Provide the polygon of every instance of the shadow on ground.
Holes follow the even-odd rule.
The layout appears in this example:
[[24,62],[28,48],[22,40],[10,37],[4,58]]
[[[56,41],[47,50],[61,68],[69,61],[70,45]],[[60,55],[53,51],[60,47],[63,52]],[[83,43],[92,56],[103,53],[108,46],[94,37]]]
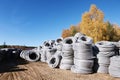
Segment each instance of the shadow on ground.
[[17,66],[19,65],[23,65],[28,64],[28,62],[22,59],[7,59],[0,62],[0,73],[11,72],[17,72],[15,71],[19,72],[17,71],[23,71],[28,70],[23,68],[22,69]]

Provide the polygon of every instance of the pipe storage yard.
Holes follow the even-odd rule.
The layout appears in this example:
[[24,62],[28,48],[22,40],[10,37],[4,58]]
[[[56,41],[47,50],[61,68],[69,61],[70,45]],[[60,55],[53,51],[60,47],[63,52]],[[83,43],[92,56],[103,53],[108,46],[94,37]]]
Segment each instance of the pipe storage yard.
[[37,48],[30,50],[26,50],[12,49],[6,48],[0,49],[0,80],[120,80],[120,55],[120,41],[118,42],[102,41],[94,43],[92,38],[87,36],[80,33],[76,33],[75,36],[68,37],[63,39],[64,38],[59,38],[56,40],[50,40],[46,41],[41,45]]

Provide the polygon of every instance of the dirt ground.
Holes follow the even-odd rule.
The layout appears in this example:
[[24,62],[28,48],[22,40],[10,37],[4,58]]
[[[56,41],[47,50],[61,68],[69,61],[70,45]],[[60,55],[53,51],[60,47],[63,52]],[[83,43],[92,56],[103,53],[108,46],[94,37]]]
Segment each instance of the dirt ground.
[[97,73],[85,75],[81,74],[77,74],[73,73],[69,70],[54,69],[49,67],[46,63],[38,62],[36,62],[28,63],[22,60],[12,60],[10,61],[4,62],[4,60],[1,64],[0,62],[0,80],[120,80],[120,78],[114,78],[110,76],[107,74],[101,74]]

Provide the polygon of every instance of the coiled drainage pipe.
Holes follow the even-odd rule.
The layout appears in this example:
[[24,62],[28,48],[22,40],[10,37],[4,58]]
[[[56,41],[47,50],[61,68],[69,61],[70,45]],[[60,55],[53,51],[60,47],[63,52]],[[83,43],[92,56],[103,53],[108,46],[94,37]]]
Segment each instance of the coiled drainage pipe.
[[30,50],[28,51],[22,51],[21,54],[21,58],[22,58],[28,61],[34,62],[39,60],[40,58],[40,54],[36,51]]

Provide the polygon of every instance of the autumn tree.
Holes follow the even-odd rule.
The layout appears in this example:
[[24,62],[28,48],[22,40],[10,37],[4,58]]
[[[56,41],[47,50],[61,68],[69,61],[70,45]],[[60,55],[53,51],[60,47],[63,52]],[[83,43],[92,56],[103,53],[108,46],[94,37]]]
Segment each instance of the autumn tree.
[[63,38],[71,36],[70,34],[70,30],[69,29],[65,29],[64,31],[63,29],[62,36]]
[[116,25],[111,24],[109,21],[105,22],[104,19],[104,14],[101,10],[96,7],[96,5],[91,5],[91,6],[88,12],[85,12],[82,16],[82,17],[81,21],[77,27],[75,26],[71,26],[69,29],[63,30],[62,37],[64,38],[70,36],[74,36],[75,33],[80,32],[87,35],[88,36],[92,37],[94,41],[95,42],[103,40],[112,41],[116,41],[120,40],[120,27],[119,27]]
[[105,40],[114,41],[115,40],[116,41],[114,37],[113,39],[113,35],[115,38],[115,35],[116,33],[114,28],[113,25],[108,22],[105,22],[104,19],[104,13],[100,10],[94,5],[91,5],[90,9],[87,13],[86,11],[82,16],[82,19],[79,25],[80,29],[79,31],[93,38],[95,42],[98,41]]
[[71,29],[67,29],[63,30],[62,35],[63,39],[64,38],[71,36],[74,36],[79,30],[77,27],[72,25],[70,28]]
[[73,36],[78,32],[78,30],[76,26],[71,26],[69,30],[70,31],[70,35]]
[[114,24],[113,26],[114,30],[115,34],[114,32],[113,39],[115,41],[119,41],[120,39],[120,27],[118,25]]
[[104,15],[102,11],[98,9],[97,8],[95,5],[92,5],[89,11],[90,12],[86,12],[82,15],[82,19],[79,26],[80,26],[80,32],[81,32],[93,38],[95,42],[100,40],[103,39],[105,40],[106,38],[102,36],[106,36],[103,34],[107,33],[105,31],[106,27],[104,21],[103,22]]

